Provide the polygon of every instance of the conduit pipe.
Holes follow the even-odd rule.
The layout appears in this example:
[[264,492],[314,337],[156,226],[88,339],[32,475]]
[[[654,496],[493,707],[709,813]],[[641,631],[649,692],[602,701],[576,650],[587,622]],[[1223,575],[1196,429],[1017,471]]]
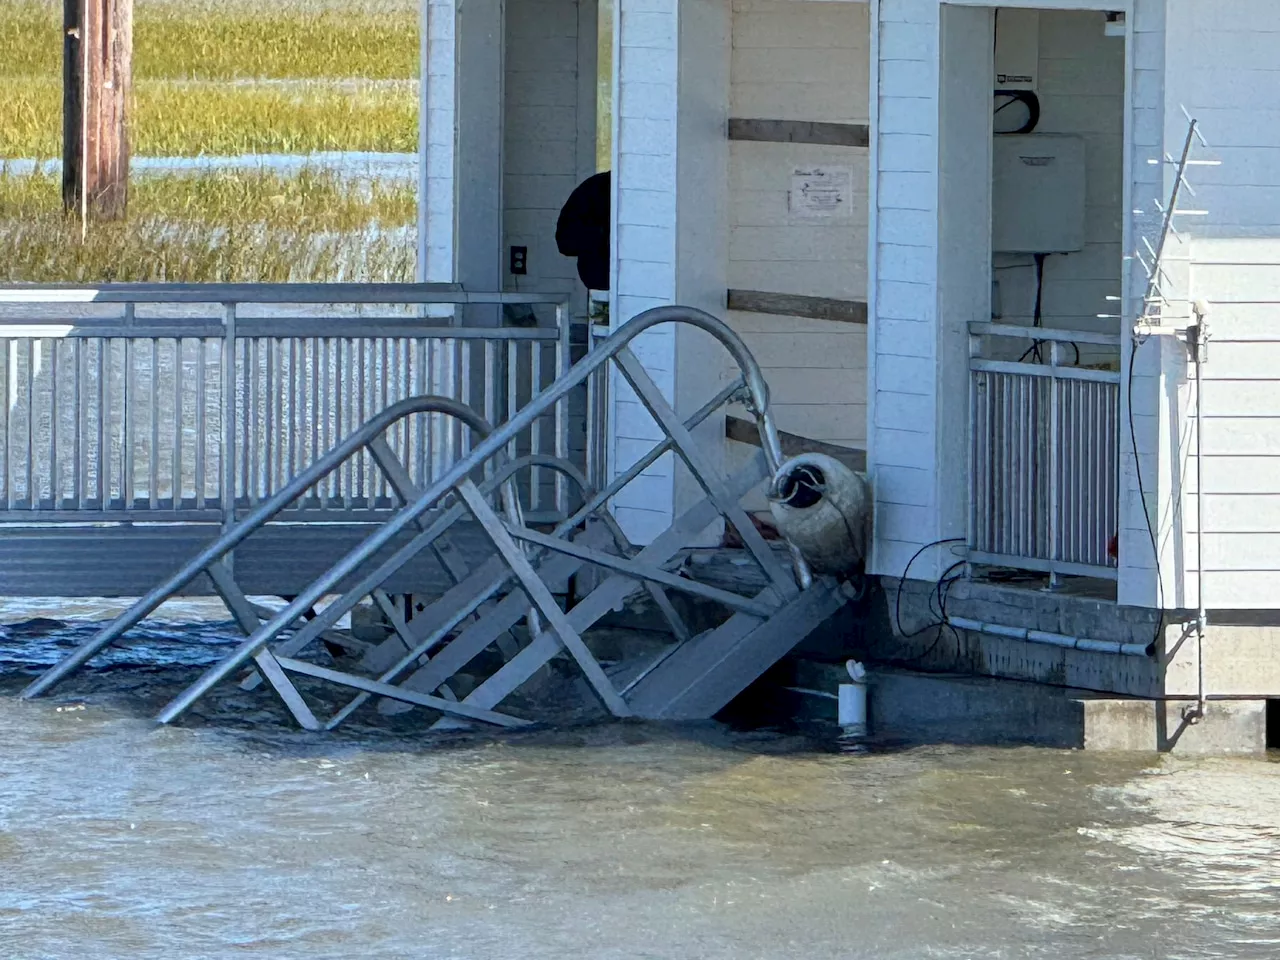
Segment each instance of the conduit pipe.
[[1005,626],[962,617],[947,617],[947,624],[957,629],[1031,643],[1081,651],[1140,657],[1151,657],[1154,651],[1154,644],[1126,643],[1075,637],[1027,628]]

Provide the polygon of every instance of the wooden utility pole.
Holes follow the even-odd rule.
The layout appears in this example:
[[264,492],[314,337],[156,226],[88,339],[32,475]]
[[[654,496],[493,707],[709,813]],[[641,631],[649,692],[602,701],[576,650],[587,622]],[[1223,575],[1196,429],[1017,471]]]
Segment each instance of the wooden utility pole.
[[64,0],[63,99],[63,199],[65,208],[87,220],[123,217],[127,200],[129,150],[126,115],[131,83],[132,53],[132,0]]

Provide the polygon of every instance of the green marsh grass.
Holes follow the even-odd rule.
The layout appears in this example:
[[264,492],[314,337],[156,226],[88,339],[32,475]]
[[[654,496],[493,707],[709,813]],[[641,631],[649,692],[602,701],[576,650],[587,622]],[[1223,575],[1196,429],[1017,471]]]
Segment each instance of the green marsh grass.
[[[135,86],[130,132],[132,151],[141,156],[238,155],[248,153],[305,153],[329,151],[415,152],[417,145],[417,89],[414,83],[372,83],[360,81],[313,81],[294,84],[262,83],[219,84],[198,82],[158,81]],[[0,157],[48,159],[61,155],[60,86],[40,81],[0,80]]]
[[[137,80],[198,78],[216,80],[244,78],[301,79],[360,77],[368,79],[412,79],[418,76],[418,6],[413,0],[245,0],[136,0],[134,15],[134,72]],[[0,76],[61,77],[62,0],[5,0],[0,6]]]
[[0,282],[107,282],[116,281],[257,282],[404,281],[413,279],[415,192],[413,184],[348,181],[328,171],[305,170],[289,177],[269,172],[200,172],[138,176],[131,185],[130,214],[125,222],[94,224],[83,238],[78,223],[61,212],[59,178],[43,174],[15,176],[0,171]]
[[[153,156],[342,150],[412,152],[417,142],[418,25],[416,4],[403,0],[293,0],[282,4],[205,0],[138,0],[135,8],[134,93],[130,133],[135,154]],[[0,10],[0,157],[48,158],[59,155],[61,132],[61,4],[50,0],[2,0]]]

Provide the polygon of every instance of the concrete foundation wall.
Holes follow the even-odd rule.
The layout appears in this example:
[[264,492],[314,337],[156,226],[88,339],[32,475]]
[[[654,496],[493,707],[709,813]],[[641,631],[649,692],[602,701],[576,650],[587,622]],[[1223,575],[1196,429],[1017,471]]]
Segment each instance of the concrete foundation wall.
[[[1204,718],[1192,724],[1183,717],[1187,704],[1178,701],[1101,698],[1084,691],[1025,682],[973,676],[947,676],[871,666],[867,690],[869,744],[883,748],[932,743],[975,745],[1021,745],[1106,752],[1260,756],[1266,751],[1266,701],[1252,700],[1211,703]],[[849,679],[843,666],[796,660],[771,676],[772,683],[781,685],[778,707],[797,719],[833,727],[838,721],[836,690]]]

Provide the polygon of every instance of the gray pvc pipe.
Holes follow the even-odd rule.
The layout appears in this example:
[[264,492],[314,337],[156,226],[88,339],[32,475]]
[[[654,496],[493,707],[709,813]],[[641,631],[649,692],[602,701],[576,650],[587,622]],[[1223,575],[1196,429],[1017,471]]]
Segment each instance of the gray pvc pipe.
[[957,629],[1031,643],[1084,651],[1129,656],[1150,657],[1153,652],[1153,644],[1126,643],[1069,636],[1026,628],[1012,627],[961,617],[947,617],[947,624]]

